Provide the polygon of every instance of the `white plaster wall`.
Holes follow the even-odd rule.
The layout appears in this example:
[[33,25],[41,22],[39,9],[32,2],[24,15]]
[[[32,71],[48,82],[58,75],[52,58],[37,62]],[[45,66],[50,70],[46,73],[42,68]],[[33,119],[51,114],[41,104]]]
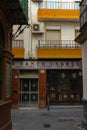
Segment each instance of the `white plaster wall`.
[[34,4],[31,0],[31,18],[32,16],[31,21],[32,23],[36,23],[38,21],[37,18],[38,5],[38,2],[34,2]]
[[[43,34],[33,34],[32,31],[32,25],[35,23],[42,23],[44,22],[38,22],[37,16],[38,6],[38,2],[33,2],[30,0],[28,0],[28,5],[29,3],[28,8],[29,19],[28,23],[30,24],[30,27],[25,29],[23,33],[24,34],[22,34],[17,38],[20,39],[24,39],[25,56],[25,58],[33,57],[37,58],[37,48],[36,48],[38,45],[38,40],[45,40],[45,28],[44,24],[43,24],[44,32]],[[78,25],[77,21],[76,23],[74,22],[62,22],[57,21],[53,22],[54,26],[56,24],[60,26],[61,26],[61,40],[74,40],[75,38],[75,25]],[[71,2],[74,0],[69,0],[66,2]],[[59,0],[62,2],[63,2],[67,0]]]
[[[14,25],[13,28],[13,36],[15,33],[17,34],[14,36],[18,35],[15,40],[23,40],[23,34],[22,32],[19,36],[18,33],[15,32],[17,32],[19,25]],[[22,25],[21,28],[22,30]],[[19,32],[19,31],[18,30],[18,32]]]
[[32,49],[33,47],[32,48],[33,44],[32,39],[33,39],[32,32],[32,25],[34,21],[36,24],[37,20],[37,15],[38,5],[36,1],[36,4],[34,3],[30,0],[28,0],[28,15],[29,19],[28,22],[30,26],[28,27],[30,28],[26,28],[24,31],[24,33],[23,37],[24,41],[25,55],[25,59],[31,58],[33,55]]
[[[37,16],[37,12],[39,7],[38,6],[38,2],[33,2],[30,0],[28,0],[28,11],[29,19],[28,23],[30,24],[30,27],[25,29],[24,32],[19,35],[15,40],[18,40],[16,39],[21,40],[22,38],[22,40],[24,39],[25,57],[26,58],[32,57],[31,56],[36,58],[37,56],[37,48],[36,48],[38,45],[38,40],[45,40],[45,33],[41,34],[33,34],[32,31],[32,25],[35,23],[41,23],[39,22],[38,21]],[[75,23],[71,22],[60,22],[56,21],[55,24],[53,21],[54,25],[57,23],[57,25],[61,26],[61,40],[74,40],[75,38],[75,31],[74,29]],[[74,0],[58,0],[59,1],[57,2],[74,2]],[[13,30],[14,30],[13,33],[15,33],[17,29],[18,26],[15,26]],[[44,33],[45,31],[45,25],[44,27]],[[55,0],[52,1],[57,1]],[[79,1],[81,0],[77,0]]]
[[75,23],[71,22],[63,22],[61,25],[61,40],[74,40],[75,38]]
[[[61,40],[74,41],[75,37],[75,26],[80,24],[76,22],[77,23],[73,22],[52,22],[52,25],[56,25],[56,24],[60,26],[61,32]],[[35,58],[36,56],[36,51],[37,53],[36,49],[37,50],[36,46],[38,45],[38,40],[45,40],[45,29],[43,34],[32,34],[32,42],[31,40],[32,44],[31,42],[32,48],[32,54]],[[72,42],[68,42],[69,45],[73,43]],[[50,22],[47,24],[50,25]]]
[[83,45],[82,43],[82,62],[83,76],[83,98],[87,99],[87,41],[85,41]]
[[26,28],[24,31],[24,33],[22,37],[23,37],[24,41],[25,54],[25,58],[32,58],[30,57],[34,58],[35,57],[36,59],[37,55],[36,47],[38,44],[38,40],[44,39],[42,38],[43,36],[42,35],[34,34],[32,32],[32,28],[33,24],[39,23],[37,17],[38,6],[38,2],[34,2],[34,3],[30,0],[28,0],[28,11],[29,19],[28,23],[30,24],[29,28]]
[[30,45],[31,41],[30,43],[31,37],[30,33],[31,35],[30,30],[30,28],[26,28],[24,31],[24,35],[23,36],[24,42],[25,54],[25,59],[29,58],[29,50],[31,43]]

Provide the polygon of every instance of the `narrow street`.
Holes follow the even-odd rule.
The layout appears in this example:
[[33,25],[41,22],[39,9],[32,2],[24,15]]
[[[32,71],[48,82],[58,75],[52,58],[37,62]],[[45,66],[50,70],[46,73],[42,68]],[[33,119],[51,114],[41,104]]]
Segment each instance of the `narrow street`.
[[11,130],[80,130],[81,120],[82,122],[83,116],[83,106],[50,106],[49,111],[45,110],[47,109],[30,108],[21,108],[17,110],[17,109],[12,110],[12,125],[13,129]]

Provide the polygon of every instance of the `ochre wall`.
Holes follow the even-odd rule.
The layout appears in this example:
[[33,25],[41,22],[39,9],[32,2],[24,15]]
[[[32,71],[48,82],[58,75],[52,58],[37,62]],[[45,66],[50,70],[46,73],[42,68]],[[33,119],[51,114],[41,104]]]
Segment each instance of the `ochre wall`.
[[25,49],[23,48],[12,48],[12,53],[14,54],[14,58],[24,58]]
[[61,9],[63,10],[59,9],[61,10],[57,9],[59,10],[55,9],[39,9],[38,12],[38,18],[39,20],[50,19],[79,19],[80,13],[80,11],[78,10],[69,10],[71,9],[67,10],[69,9],[65,10]]
[[72,48],[54,48],[56,49],[50,48],[44,48],[46,49],[42,48],[40,48],[37,50],[38,56],[38,58],[77,58],[75,59],[80,58],[82,58],[82,53],[81,48],[74,48],[76,49]]

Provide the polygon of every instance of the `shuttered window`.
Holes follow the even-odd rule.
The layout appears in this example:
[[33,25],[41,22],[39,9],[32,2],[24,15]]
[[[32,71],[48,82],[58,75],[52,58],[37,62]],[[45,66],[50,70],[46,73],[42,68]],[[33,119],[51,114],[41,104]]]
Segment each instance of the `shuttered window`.
[[60,40],[60,30],[47,30],[46,35],[47,40]]

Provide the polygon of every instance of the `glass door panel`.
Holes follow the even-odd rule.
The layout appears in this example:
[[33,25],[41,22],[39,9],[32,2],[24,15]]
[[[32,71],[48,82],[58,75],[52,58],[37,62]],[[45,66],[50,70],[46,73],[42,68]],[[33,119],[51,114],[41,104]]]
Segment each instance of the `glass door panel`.
[[38,84],[37,79],[32,79],[31,82],[31,90],[32,92],[35,91],[33,92],[38,91]]
[[37,104],[38,104],[38,79],[21,79],[20,82],[21,82],[20,89],[20,100],[19,98],[20,102],[20,106],[32,106],[33,104],[33,106]]
[[27,92],[29,92],[29,80],[28,79],[24,79],[22,82],[22,91]]
[[28,106],[29,102],[29,80],[27,79],[21,79],[20,93],[20,105],[23,106]]
[[37,104],[38,102],[38,80],[36,79],[31,79],[30,84],[31,84],[30,93],[30,100],[31,104]]

